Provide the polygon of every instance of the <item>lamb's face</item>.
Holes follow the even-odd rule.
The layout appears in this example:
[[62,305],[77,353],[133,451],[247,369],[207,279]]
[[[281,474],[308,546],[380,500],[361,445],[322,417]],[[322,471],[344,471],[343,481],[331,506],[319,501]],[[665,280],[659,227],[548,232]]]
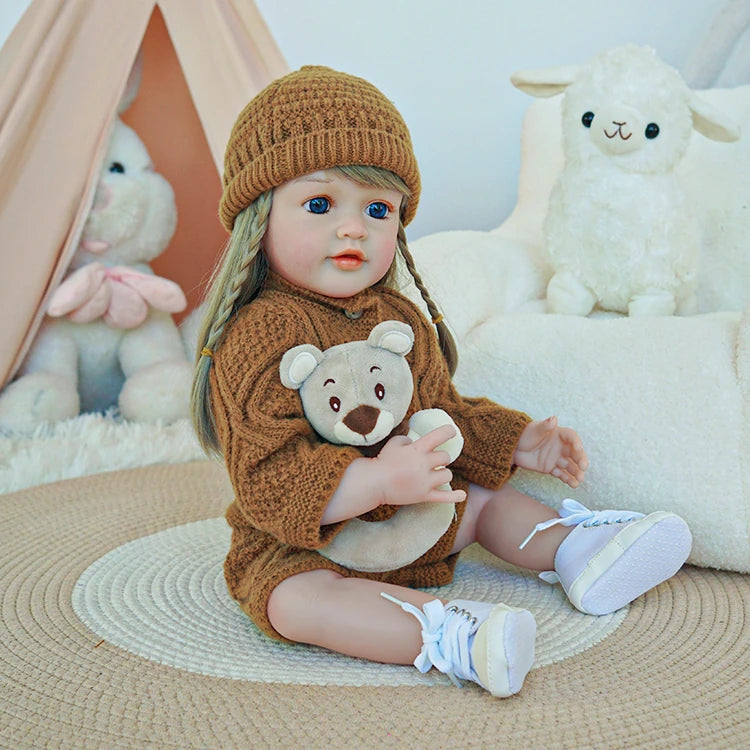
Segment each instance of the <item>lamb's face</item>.
[[363,341],[330,348],[325,353],[325,357],[299,389],[306,416],[317,433],[332,443],[362,446],[374,444],[384,439],[404,418],[410,404],[413,391],[413,378],[405,357],[382,348],[374,347]]
[[686,151],[692,128],[692,116],[688,105],[690,91],[677,72],[659,60],[651,50],[632,46],[610,51],[595,58],[581,70],[575,81],[566,90],[563,102],[563,143],[566,157],[570,163],[581,165],[605,161],[626,172],[645,173],[662,173],[670,171]]

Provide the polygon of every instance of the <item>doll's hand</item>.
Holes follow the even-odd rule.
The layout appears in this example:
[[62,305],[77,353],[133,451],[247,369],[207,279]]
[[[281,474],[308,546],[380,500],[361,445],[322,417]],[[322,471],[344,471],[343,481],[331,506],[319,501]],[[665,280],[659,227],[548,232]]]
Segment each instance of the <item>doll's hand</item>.
[[530,422],[520,436],[512,461],[519,467],[554,476],[573,488],[577,487],[583,479],[588,465],[588,460],[580,438],[573,429],[558,427],[557,418],[553,416],[543,421]]
[[460,502],[466,499],[466,493],[462,490],[439,489],[452,480],[452,472],[445,466],[450,460],[448,453],[436,448],[457,434],[453,425],[444,425],[427,433],[413,442],[404,436],[395,436],[386,442],[375,460],[375,474],[382,493],[381,504],[406,505],[422,502]]

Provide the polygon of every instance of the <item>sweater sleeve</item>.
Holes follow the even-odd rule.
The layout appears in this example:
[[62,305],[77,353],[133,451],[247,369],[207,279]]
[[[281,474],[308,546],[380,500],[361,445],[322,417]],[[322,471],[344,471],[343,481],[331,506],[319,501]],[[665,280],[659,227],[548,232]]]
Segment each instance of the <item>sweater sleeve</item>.
[[298,392],[284,387],[280,381],[279,366],[283,353],[291,347],[312,340],[300,317],[257,300],[241,311],[215,355],[211,384],[214,417],[229,476],[234,488],[236,504],[248,524],[272,535],[285,544],[312,549],[326,545],[342,526],[344,522],[321,527],[322,516],[348,465],[361,454],[356,448],[332,445],[319,438],[304,416]]

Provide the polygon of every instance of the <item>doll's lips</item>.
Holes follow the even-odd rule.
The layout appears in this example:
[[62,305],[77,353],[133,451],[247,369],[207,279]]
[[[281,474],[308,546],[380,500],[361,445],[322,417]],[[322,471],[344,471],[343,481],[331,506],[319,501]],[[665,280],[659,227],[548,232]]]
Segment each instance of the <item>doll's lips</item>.
[[358,249],[348,249],[330,258],[334,265],[341,270],[356,270],[362,266],[366,259],[364,253]]

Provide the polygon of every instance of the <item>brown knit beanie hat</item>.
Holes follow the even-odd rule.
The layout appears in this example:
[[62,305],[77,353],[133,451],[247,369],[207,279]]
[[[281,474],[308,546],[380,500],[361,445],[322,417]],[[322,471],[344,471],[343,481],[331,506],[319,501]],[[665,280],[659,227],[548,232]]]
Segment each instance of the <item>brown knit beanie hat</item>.
[[420,177],[408,130],[398,110],[375,86],[360,78],[320,66],[306,66],[274,81],[249,102],[234,125],[225,154],[222,196],[219,211],[222,224],[231,233],[236,215],[267,190],[314,171],[353,164],[380,167],[390,170],[403,180],[411,193],[404,220],[405,225],[415,216],[421,188]]

